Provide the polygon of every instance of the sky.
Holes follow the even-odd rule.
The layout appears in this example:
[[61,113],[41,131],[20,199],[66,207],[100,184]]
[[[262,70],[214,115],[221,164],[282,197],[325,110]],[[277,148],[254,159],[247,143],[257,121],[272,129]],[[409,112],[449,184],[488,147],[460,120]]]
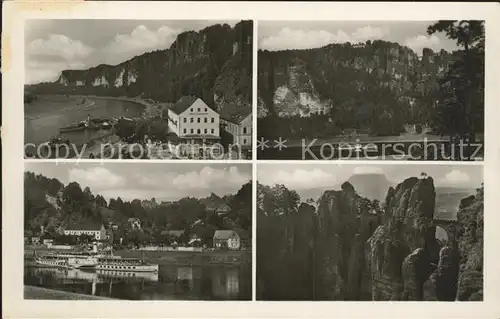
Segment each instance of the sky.
[[347,42],[356,43],[377,40],[396,42],[409,47],[415,51],[418,55],[422,55],[422,49],[427,47],[435,51],[445,50],[452,51],[456,49],[455,41],[447,39],[443,33],[427,35],[426,29],[434,21],[259,21],[258,26],[259,49],[264,49],[272,51],[290,49],[303,49],[318,48],[333,43],[343,43]]
[[174,201],[187,196],[200,198],[209,196],[212,192],[220,196],[236,193],[240,188],[252,178],[252,164],[232,164],[164,163],[59,163],[52,162],[44,163],[30,163],[25,163],[25,170],[51,178],[56,178],[65,185],[75,181],[79,183],[82,189],[88,186],[95,195],[100,194],[107,199],[120,197],[125,200],[131,200],[136,198],[141,200],[154,198],[158,201]]
[[28,20],[25,25],[25,84],[31,84],[46,81],[55,81],[63,69],[84,69],[102,64],[116,65],[138,55],[156,50],[169,48],[179,33],[192,30],[197,31],[211,25],[227,23],[231,26],[235,25],[237,21],[199,20],[99,20],[77,19],[67,20],[61,19],[55,20]]
[[310,189],[312,188],[335,187],[347,180],[353,175],[358,174],[366,174],[375,173],[384,174],[390,182],[396,185],[405,179],[411,177],[418,177],[423,172],[434,179],[435,187],[446,187],[453,186],[459,188],[475,188],[480,187],[483,180],[483,175],[482,166],[476,165],[446,165],[426,164],[404,165],[380,164],[361,165],[341,164],[325,164],[321,165],[315,164],[262,164],[258,165],[257,174],[258,182],[262,184],[271,186],[277,184],[282,184],[289,188],[297,191]]

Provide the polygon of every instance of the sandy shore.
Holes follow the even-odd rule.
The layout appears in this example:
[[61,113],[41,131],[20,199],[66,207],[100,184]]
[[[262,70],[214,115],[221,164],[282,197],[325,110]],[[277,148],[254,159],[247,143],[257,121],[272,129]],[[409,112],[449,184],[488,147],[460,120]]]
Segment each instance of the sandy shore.
[[36,299],[41,300],[39,299],[52,300],[112,300],[111,298],[96,296],[75,293],[60,291],[46,288],[24,285],[24,299]]

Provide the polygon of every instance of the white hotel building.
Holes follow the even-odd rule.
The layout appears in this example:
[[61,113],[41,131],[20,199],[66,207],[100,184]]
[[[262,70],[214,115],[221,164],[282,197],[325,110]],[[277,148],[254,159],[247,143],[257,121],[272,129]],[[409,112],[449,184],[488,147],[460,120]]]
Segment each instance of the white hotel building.
[[175,133],[181,140],[185,140],[186,143],[195,144],[200,142],[204,143],[215,142],[220,139],[220,133],[219,129],[220,125],[220,118],[218,113],[212,109],[199,98],[192,96],[184,96],[176,103],[168,109],[168,125],[169,131]]

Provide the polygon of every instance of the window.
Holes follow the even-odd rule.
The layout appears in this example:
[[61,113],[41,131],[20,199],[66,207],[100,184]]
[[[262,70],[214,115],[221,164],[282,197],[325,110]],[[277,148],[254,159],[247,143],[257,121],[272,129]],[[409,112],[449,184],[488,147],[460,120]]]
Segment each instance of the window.
[[201,130],[199,129],[197,129],[197,133],[200,134],[201,134]]
[[214,134],[214,129],[211,129],[211,133]]
[[197,122],[200,123],[201,123],[201,118],[197,118]]
[[201,108],[198,108],[198,112],[202,111],[201,110]]
[[183,132],[185,135],[187,133],[187,129],[184,129]]
[[204,112],[207,112],[207,108],[206,109],[205,107]]
[[205,116],[204,121],[204,123],[207,123],[208,120]]
[[190,119],[191,124],[192,123],[194,122],[194,118],[192,116]]
[[204,134],[207,134],[207,129],[205,127],[204,132]]
[[193,134],[194,132],[193,128],[192,130],[191,128],[190,133]]
[[183,122],[186,123],[187,122],[187,118],[183,118]]
[[243,139],[243,143],[245,146],[246,142],[246,139]]
[[216,119],[212,118],[211,119],[211,123],[214,123],[214,120]]
[[245,126],[243,129],[243,134],[247,134],[247,129]]
[[192,108],[191,107],[190,112],[194,112],[194,108]]

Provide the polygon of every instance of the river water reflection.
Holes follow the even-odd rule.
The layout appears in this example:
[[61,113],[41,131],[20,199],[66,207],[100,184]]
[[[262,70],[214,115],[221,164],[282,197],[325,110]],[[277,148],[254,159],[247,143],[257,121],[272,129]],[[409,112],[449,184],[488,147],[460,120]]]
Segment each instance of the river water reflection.
[[59,133],[61,127],[70,125],[80,121],[86,120],[88,115],[94,118],[101,118],[118,117],[122,116],[131,118],[141,115],[144,111],[144,106],[138,103],[127,101],[110,99],[88,98],[83,98],[81,103],[80,98],[59,96],[40,96],[38,100],[29,105],[25,106],[25,143],[33,143],[37,145],[45,142],[56,136],[61,136],[69,139],[71,143],[78,144],[86,143],[88,140],[97,138],[107,133],[103,130],[99,131],[82,131]]
[[251,269],[247,266],[180,266],[160,265],[159,273],[103,272],[94,272],[70,269],[43,268],[30,266],[26,266],[24,272],[24,284],[71,292],[129,300],[251,300]]

